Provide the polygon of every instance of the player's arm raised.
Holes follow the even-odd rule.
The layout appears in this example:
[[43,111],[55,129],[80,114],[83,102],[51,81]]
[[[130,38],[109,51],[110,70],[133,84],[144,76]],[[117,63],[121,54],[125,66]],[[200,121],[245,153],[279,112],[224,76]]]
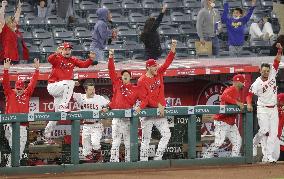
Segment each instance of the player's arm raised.
[[5,24],[5,9],[8,3],[7,1],[2,1],[2,7],[0,9],[0,33],[1,33],[3,28]]
[[26,89],[29,94],[29,95],[33,95],[32,94],[36,86],[39,76],[39,65],[40,67],[39,59],[36,58],[35,57],[34,62],[35,71],[29,84],[27,88],[28,89]]
[[177,42],[176,40],[172,40],[171,48],[169,53],[166,59],[166,60],[158,70],[158,73],[164,73],[170,65],[172,62],[175,56],[176,50]]
[[9,73],[10,66],[11,60],[9,59],[5,59],[4,62],[4,66],[3,79],[2,83],[4,92],[5,94],[6,97],[12,90],[10,86]]
[[113,83],[116,81],[117,81],[117,74],[115,70],[114,59],[114,49],[110,49],[109,52],[108,67],[110,79],[111,79]]

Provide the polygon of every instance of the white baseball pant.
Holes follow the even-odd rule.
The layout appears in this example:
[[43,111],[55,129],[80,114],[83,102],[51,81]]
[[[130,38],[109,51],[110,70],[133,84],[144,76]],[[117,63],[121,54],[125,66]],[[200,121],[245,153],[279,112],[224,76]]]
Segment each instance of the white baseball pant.
[[[20,159],[22,158],[26,144],[27,140],[27,127],[25,126],[20,126]],[[5,132],[5,136],[9,143],[10,148],[12,149],[12,126],[11,124],[7,124],[5,125],[4,126]],[[9,154],[8,157],[8,161],[6,165],[7,166],[11,166],[11,154]]]
[[[275,146],[273,150],[272,157],[274,161],[277,161],[279,159],[280,155],[280,141],[277,137],[277,140],[275,142]],[[264,137],[263,138],[261,142],[262,152],[264,157],[262,158],[262,162],[269,162],[267,158],[266,148],[267,146],[267,139],[268,137],[266,136]]]
[[[75,81],[71,80],[65,80],[61,81],[53,83],[49,83],[47,87],[47,89],[50,95],[52,95],[54,98],[54,108],[55,112],[58,112],[59,110],[59,106],[63,106],[68,107],[68,104],[72,96],[74,87],[75,87]],[[50,138],[52,130],[53,130],[57,123],[57,121],[49,121],[45,129],[45,136],[46,138]]]
[[215,132],[215,139],[214,141],[206,151],[203,156],[203,158],[209,158],[213,157],[215,151],[222,145],[226,138],[227,136],[230,141],[232,145],[232,151],[231,156],[234,157],[240,156],[239,155],[242,143],[242,139],[240,135],[238,127],[237,128],[236,124],[232,125],[230,125],[222,121],[216,121],[215,119],[214,123],[215,127],[214,134]]
[[130,162],[130,119],[128,118],[121,119],[119,118],[113,118],[112,123],[112,142],[111,155],[110,162],[119,162],[119,149],[121,142],[122,137],[125,147],[125,162]]
[[85,124],[83,125],[82,136],[82,148],[83,146],[82,152],[83,156],[86,156],[92,154],[92,150],[99,150],[101,147],[100,141],[102,137],[103,131],[103,124],[99,122],[98,123],[92,124]]
[[266,34],[268,34],[269,37],[268,38],[273,36],[274,35],[271,23],[267,22],[264,25],[262,31],[260,28],[258,24],[256,23],[252,23],[250,27],[249,32],[251,36],[252,41],[254,39],[260,38]]
[[[263,154],[264,160],[266,160],[270,162],[272,162],[276,161],[274,157],[273,156],[273,152],[277,147],[280,144],[277,144],[279,140],[277,136],[278,132],[278,125],[279,121],[278,116],[278,110],[276,106],[274,108],[270,108],[259,106],[257,108],[257,113],[259,128],[258,132],[255,136],[253,140],[253,145],[258,145],[261,141],[262,143],[264,153]],[[265,137],[267,137],[267,140],[265,140]]]
[[148,161],[149,151],[149,145],[151,137],[153,124],[154,124],[161,134],[162,138],[161,138],[155,155],[154,160],[162,160],[163,154],[171,137],[171,133],[170,131],[168,122],[166,118],[146,117],[142,117],[140,121],[141,121],[142,134],[142,138],[140,152],[140,161]]

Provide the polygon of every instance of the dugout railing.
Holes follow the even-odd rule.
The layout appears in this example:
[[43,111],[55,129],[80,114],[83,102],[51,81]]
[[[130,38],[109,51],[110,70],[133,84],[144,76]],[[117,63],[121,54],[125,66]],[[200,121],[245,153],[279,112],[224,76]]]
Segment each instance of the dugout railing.
[[[253,113],[247,111],[246,109],[242,111],[236,106],[232,105],[225,106],[209,105],[203,106],[200,105],[196,106],[169,107],[165,109],[165,116],[175,116],[186,117],[189,119],[188,124],[188,154],[187,159],[173,159],[157,161],[152,160],[145,162],[140,162],[138,158],[138,123],[139,117],[153,117],[159,115],[158,109],[144,109],[138,115],[132,110],[112,110],[106,113],[99,112],[85,111],[65,113],[57,112],[17,114],[0,115],[0,123],[4,124],[7,123],[12,123],[12,167],[6,167],[0,168],[0,174],[13,174],[36,173],[52,173],[63,172],[101,170],[113,170],[141,168],[158,168],[181,167],[196,165],[211,165],[234,164],[244,164],[253,162]],[[20,136],[20,122],[48,121],[50,120],[54,121],[65,120],[71,120],[72,125],[71,130],[71,164],[35,166],[20,166],[20,158],[19,154],[20,148],[19,144]],[[102,120],[112,118],[127,118],[131,118],[131,126],[130,131],[131,135],[130,139],[131,143],[131,162],[107,163],[89,163],[79,164],[79,149],[80,127],[80,120],[85,119],[100,119]],[[196,115],[211,114],[216,114],[218,113],[230,114],[237,113],[242,113],[243,141],[243,155],[239,157],[218,157],[207,159],[201,159],[196,157]],[[16,166],[18,170],[14,170]]]

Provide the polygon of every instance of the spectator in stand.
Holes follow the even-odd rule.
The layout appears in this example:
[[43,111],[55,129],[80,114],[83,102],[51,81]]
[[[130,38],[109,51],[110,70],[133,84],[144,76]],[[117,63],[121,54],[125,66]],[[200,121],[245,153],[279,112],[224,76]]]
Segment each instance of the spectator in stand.
[[156,60],[160,57],[162,53],[162,49],[160,43],[160,36],[157,30],[159,26],[162,21],[163,17],[167,7],[168,6],[164,5],[161,12],[157,18],[153,17],[150,17],[146,20],[143,31],[141,34],[141,41],[144,43],[145,47],[146,60],[150,59],[154,59]]
[[37,16],[41,18],[45,18],[47,15],[48,9],[46,5],[46,1],[44,0],[39,0],[39,5],[37,5],[37,11],[38,9],[37,14]]
[[4,14],[5,16],[5,8],[8,4],[7,1],[2,1],[2,7],[0,11],[0,32],[2,32],[1,38],[1,42],[0,43],[2,46],[0,50],[0,61],[2,61],[7,58],[11,59],[11,63],[17,64],[22,60],[28,61],[29,57],[29,52],[27,47],[23,39],[23,37],[20,31],[19,30],[19,26],[18,26],[20,18],[22,2],[20,0],[17,6],[17,9],[14,16],[8,16],[5,21]]
[[103,50],[105,49],[108,39],[111,38],[115,39],[117,35],[117,31],[114,29],[112,30],[108,28],[108,24],[107,23],[112,20],[112,16],[110,12],[107,8],[99,8],[96,12],[98,19],[97,23],[96,23],[92,32],[92,42],[90,46],[90,51],[95,53],[96,55],[96,61],[104,61],[104,54]]
[[277,43],[280,43],[283,48],[284,46],[284,35],[279,35],[275,42],[272,46],[270,52],[270,56],[276,56],[278,51],[278,48],[276,46]]
[[219,54],[219,48],[220,48],[218,36],[217,36],[221,30],[221,22],[220,15],[217,9],[214,9],[215,5],[215,0],[201,0],[201,5],[202,9],[198,12],[197,19],[196,27],[197,29],[197,33],[200,39],[201,44],[204,45],[206,41],[208,41],[212,42],[212,51],[214,56],[218,56]]
[[272,37],[274,37],[274,35],[271,23],[269,21],[267,16],[265,16],[260,19],[256,21],[258,22],[253,22],[250,27],[249,33],[250,35],[250,40],[261,39],[267,41],[271,40]]
[[233,16],[231,17],[228,16],[229,12],[229,4],[227,1],[224,5],[224,11],[221,18],[222,22],[222,23],[226,24],[227,28],[228,35],[228,39],[229,51],[231,56],[239,56],[239,54],[243,49],[245,38],[244,32],[245,32],[246,25],[250,18],[254,10],[256,4],[256,0],[252,0],[252,6],[249,10],[247,14],[243,17],[243,10],[240,8],[235,8],[233,11]]

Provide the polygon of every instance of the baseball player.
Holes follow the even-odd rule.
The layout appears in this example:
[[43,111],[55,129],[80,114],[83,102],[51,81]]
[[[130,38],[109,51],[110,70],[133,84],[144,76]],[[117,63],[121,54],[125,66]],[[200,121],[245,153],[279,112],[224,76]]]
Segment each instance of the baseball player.
[[155,155],[154,160],[162,160],[163,154],[166,148],[171,136],[171,131],[170,133],[169,125],[167,120],[164,116],[164,111],[166,103],[164,94],[164,90],[163,75],[172,62],[175,56],[176,48],[176,40],[172,40],[171,49],[167,57],[165,62],[160,67],[155,59],[150,59],[146,61],[146,73],[141,76],[138,80],[138,86],[141,93],[142,101],[140,105],[135,110],[139,113],[142,108],[146,107],[151,107],[158,108],[160,113],[160,117],[141,117],[142,138],[140,154],[140,161],[148,161],[149,149],[149,145],[151,137],[152,128],[154,124],[161,134],[162,138],[161,138]]
[[[84,61],[77,58],[71,55],[72,49],[72,45],[68,43],[64,43],[59,46],[58,51],[53,54],[51,54],[48,58],[49,63],[52,65],[52,70],[49,76],[48,82],[47,89],[50,95],[54,96],[54,106],[55,112],[61,111],[64,112],[69,112],[68,104],[72,96],[75,83],[73,79],[73,69],[76,67],[82,68],[86,68],[92,65],[96,65],[98,63],[94,61],[95,57],[95,53],[89,53],[89,59]],[[45,137],[50,139],[51,132],[56,124],[56,121],[49,121],[45,129]]]
[[[83,123],[82,138],[83,154],[87,159],[99,159],[101,158],[101,154],[100,147],[101,149],[100,141],[102,137],[103,129],[103,124],[98,120],[90,119],[86,119],[81,122]],[[95,94],[95,86],[93,81],[89,81],[87,80],[84,85],[85,90],[85,94],[77,93],[73,93],[73,99],[76,101],[83,111],[101,111],[106,112],[109,101],[102,96],[98,95]],[[94,158],[94,154],[96,155],[95,158]]]
[[[112,82],[113,86],[113,97],[111,102],[109,106],[112,109],[128,109],[133,108],[135,103],[138,98],[138,90],[137,86],[135,86],[130,82],[131,78],[131,72],[127,70],[122,70],[120,79],[115,71],[114,59],[113,58],[114,50],[110,49],[109,52],[109,57],[108,66],[110,78]],[[125,147],[125,161],[128,162],[130,161],[130,119],[128,118],[123,119],[117,118],[113,118],[112,123],[112,142],[111,155],[110,162],[119,162],[119,148],[121,143],[121,139],[123,136],[123,140]]]
[[260,70],[261,76],[257,78],[250,88],[249,93],[247,97],[248,110],[252,112],[252,99],[253,95],[258,96],[257,107],[257,113],[259,128],[258,132],[253,139],[254,155],[255,157],[257,154],[257,146],[261,141],[262,145],[263,158],[262,161],[267,162],[273,163],[277,161],[273,156],[273,151],[276,145],[278,129],[278,121],[277,96],[277,92],[276,77],[282,53],[282,48],[281,43],[277,44],[278,52],[276,57],[272,66],[268,64],[262,64]]
[[[283,161],[283,154],[284,148],[283,139],[283,135],[284,119],[284,93],[281,93],[277,95],[278,107],[279,123],[278,132],[278,136],[279,140],[280,152],[279,150],[280,154],[278,155]],[[277,151],[277,146],[276,149]],[[276,156],[277,158],[277,155]]]
[[[242,139],[240,135],[239,130],[236,124],[236,119],[238,115],[236,114],[216,114],[214,117],[215,135],[215,139],[214,143],[210,145],[210,146],[205,153],[204,152],[203,158],[209,158],[213,157],[215,151],[222,145],[225,140],[226,136],[228,138],[232,144],[232,151],[231,156],[234,157],[240,156],[239,155],[242,142]],[[237,105],[239,106],[242,111],[244,107],[243,101],[242,103],[241,99],[241,91],[244,85],[245,79],[242,74],[238,74],[233,77],[233,85],[229,87],[225,90],[221,96],[221,105]]]
[[[39,74],[39,61],[38,59],[34,59],[34,66],[36,69],[29,84],[27,88],[25,88],[25,84],[24,81],[20,80],[16,81],[15,85],[15,89],[11,89],[10,85],[9,76],[9,71],[11,60],[7,58],[4,62],[3,82],[2,82],[4,92],[6,99],[6,108],[5,113],[7,114],[20,113],[29,113],[29,102],[35,87],[36,87],[37,82]],[[25,147],[27,139],[27,130],[28,122],[26,123],[21,123],[20,126],[20,157],[21,159],[25,148]],[[12,129],[10,124],[7,124],[5,130],[5,135],[9,143],[9,146],[12,147]],[[9,155],[8,158],[7,166],[11,166],[11,155]]]

